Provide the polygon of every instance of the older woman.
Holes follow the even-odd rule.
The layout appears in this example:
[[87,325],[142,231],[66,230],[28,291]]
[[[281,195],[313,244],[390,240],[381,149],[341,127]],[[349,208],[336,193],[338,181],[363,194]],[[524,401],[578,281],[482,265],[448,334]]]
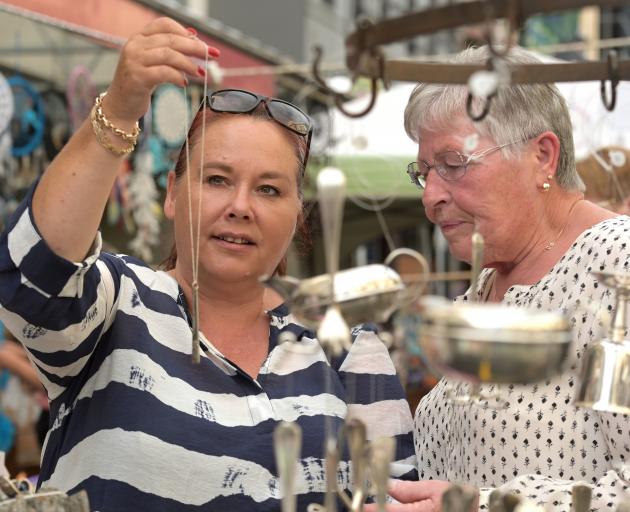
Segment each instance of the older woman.
[[[491,490],[514,491],[526,498],[560,511],[570,510],[572,485],[580,481],[594,486],[592,510],[605,510],[628,498],[628,472],[620,467],[630,456],[630,418],[624,415],[600,413],[572,406],[579,372],[579,360],[588,344],[607,335],[606,327],[597,317],[597,311],[611,311],[615,295],[599,283],[589,271],[630,272],[630,218],[613,213],[583,199],[583,185],[576,172],[570,118],[565,102],[554,85],[505,86],[492,100],[488,117],[474,124],[465,113],[467,87],[420,84],[413,91],[404,114],[407,132],[419,145],[418,160],[409,166],[410,179],[423,191],[422,200],[428,218],[441,229],[453,254],[466,262],[471,260],[471,234],[478,228],[486,243],[482,272],[477,290],[470,290],[457,300],[467,301],[474,295],[483,301],[564,312],[573,322],[576,361],[562,376],[534,385],[512,385],[500,390],[509,404],[507,408],[452,405],[445,394],[449,383],[444,379],[420,402],[416,414],[415,444],[421,483],[402,482],[392,487],[392,495],[405,504],[390,507],[392,511],[429,511],[439,509],[441,495],[450,482],[466,482],[479,488],[479,507],[485,510]],[[484,63],[489,56],[485,48],[464,50],[454,61],[458,63]],[[514,48],[507,59],[514,63],[536,62],[527,52]]]
[[[311,127],[309,118],[290,103],[238,90],[215,91],[204,103],[189,132],[189,148],[183,148],[174,172],[170,173],[164,213],[174,221],[175,248],[166,271],[156,271],[132,257],[102,253],[98,226],[118,167],[137,136],[136,122],[147,109],[153,89],[164,81],[184,86],[187,75],[202,74],[194,60],[218,54],[173,20],[158,18],[126,44],[107,95],[98,102],[92,118],[79,129],[14,216],[0,242],[0,317],[27,347],[51,400],[52,423],[44,451],[40,484],[72,492],[86,488],[93,511],[114,512],[149,510],[278,510],[282,496],[274,460],[273,431],[280,421],[296,421],[303,430],[303,444],[296,476],[299,511],[312,502],[322,502],[325,488],[324,440],[350,413],[367,421],[369,437],[395,436],[398,450],[393,476],[413,476],[412,418],[387,351],[372,331],[355,329],[355,345],[342,358],[329,363],[312,333],[295,322],[285,307],[264,291],[258,278],[279,268],[301,218],[301,183],[306,161]],[[191,305],[198,285],[201,341],[204,354],[199,365],[191,364],[192,328]],[[287,330],[311,350],[297,350],[277,340]],[[342,487],[349,487],[349,465],[344,453],[337,476]]]

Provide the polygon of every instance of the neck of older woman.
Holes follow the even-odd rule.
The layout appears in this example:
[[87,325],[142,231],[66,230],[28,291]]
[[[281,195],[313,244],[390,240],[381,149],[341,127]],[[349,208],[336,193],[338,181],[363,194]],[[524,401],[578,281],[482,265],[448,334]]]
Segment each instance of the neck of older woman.
[[486,286],[486,301],[491,302],[497,302],[502,300],[505,293],[511,286],[519,284],[523,285],[534,284],[540,280],[557,262],[568,249],[580,233],[598,220],[589,215],[584,216],[581,209],[585,203],[582,192],[559,192],[550,196],[541,221],[537,224],[528,244],[524,247],[514,261],[502,262],[493,265],[496,269]]

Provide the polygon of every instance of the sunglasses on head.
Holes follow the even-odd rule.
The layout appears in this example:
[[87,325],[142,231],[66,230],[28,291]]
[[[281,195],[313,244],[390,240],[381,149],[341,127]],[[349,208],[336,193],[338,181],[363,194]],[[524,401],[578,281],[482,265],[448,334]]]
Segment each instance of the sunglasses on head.
[[296,106],[284,100],[259,95],[248,91],[236,89],[224,89],[212,93],[202,102],[201,109],[206,106],[215,112],[224,113],[246,114],[254,111],[262,102],[271,119],[291,131],[306,138],[306,150],[303,163],[305,169],[308,159],[313,130],[313,124],[309,116]]

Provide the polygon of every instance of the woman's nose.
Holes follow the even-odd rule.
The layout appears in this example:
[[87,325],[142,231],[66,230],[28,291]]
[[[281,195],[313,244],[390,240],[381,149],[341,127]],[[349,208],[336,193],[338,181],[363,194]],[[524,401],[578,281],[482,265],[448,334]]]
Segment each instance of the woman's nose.
[[253,218],[251,197],[248,190],[244,187],[236,187],[231,197],[227,208],[228,218],[248,219],[246,220]]
[[422,197],[422,202],[426,210],[427,209],[433,209],[441,203],[448,202],[450,195],[447,183],[433,169],[426,175],[426,185]]

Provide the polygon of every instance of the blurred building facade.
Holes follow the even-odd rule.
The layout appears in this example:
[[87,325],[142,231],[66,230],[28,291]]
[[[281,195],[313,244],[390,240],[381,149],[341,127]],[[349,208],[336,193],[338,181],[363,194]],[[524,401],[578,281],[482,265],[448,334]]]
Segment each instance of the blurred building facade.
[[[238,29],[245,36],[255,38],[289,56],[297,62],[307,62],[312,59],[312,45],[321,45],[328,60],[339,63],[342,70],[344,40],[346,35],[354,30],[357,19],[365,17],[374,20],[403,16],[407,13],[446,5],[467,0],[295,0],[288,2],[281,0],[265,0],[265,8],[252,15],[250,0],[160,0],[173,2]],[[596,59],[609,48],[615,48],[623,55],[630,55],[630,6],[615,7],[592,7],[556,12],[533,17],[527,20],[520,34],[520,44],[531,47],[549,47],[549,53],[561,58],[582,59]],[[455,52],[468,42],[476,42],[476,36],[480,35],[479,27],[465,27],[454,30],[445,30],[399,42],[388,46],[385,51],[389,57],[440,55]],[[603,45],[597,44],[601,40],[607,40]]]

